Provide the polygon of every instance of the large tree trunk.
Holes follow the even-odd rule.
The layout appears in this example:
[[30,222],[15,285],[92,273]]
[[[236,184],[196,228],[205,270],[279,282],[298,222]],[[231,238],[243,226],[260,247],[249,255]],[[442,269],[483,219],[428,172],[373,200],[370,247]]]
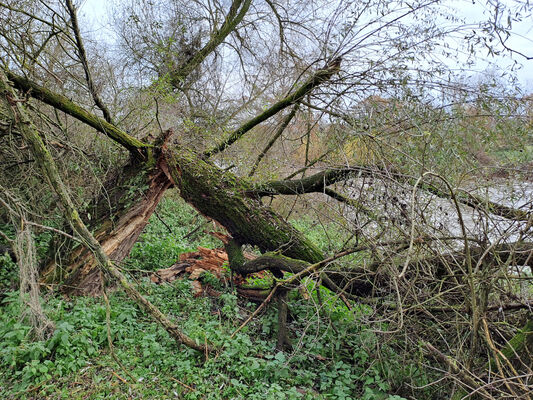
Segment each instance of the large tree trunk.
[[[105,204],[112,203],[113,207],[98,205],[96,211],[99,227],[95,236],[111,259],[118,263],[126,257],[142,231],[166,189],[175,184],[182,198],[204,215],[218,222],[227,229],[238,246],[248,244],[256,246],[263,252],[275,252],[294,260],[302,260],[302,264],[278,257],[271,263],[272,255],[261,258],[260,263],[249,263],[245,266],[240,265],[243,274],[247,272],[246,268],[255,270],[266,269],[298,272],[310,264],[319,262],[325,258],[318,248],[301,233],[270,208],[262,203],[249,182],[217,167],[192,150],[177,145],[165,146],[156,165],[147,172],[140,163],[127,166],[119,183],[115,183],[110,197],[105,200]],[[376,261],[363,268],[355,266],[349,271],[328,272],[323,283],[329,288],[336,291],[343,289],[349,293],[365,297],[373,292],[376,286],[387,289],[387,276],[379,274],[383,261]],[[93,255],[81,246],[72,252],[64,281],[66,290],[76,294],[98,294],[102,286]],[[528,265],[532,261],[530,243],[512,245],[495,247],[491,253],[498,253],[499,257],[519,257],[513,262]],[[458,253],[411,261],[409,270],[415,270],[418,263],[430,264],[437,270],[447,271],[442,264],[455,265],[464,261],[464,254]],[[45,272],[45,277],[51,278],[58,269],[52,264]],[[474,248],[472,256],[475,260],[483,254],[483,249]],[[131,187],[146,188],[136,192]]]
[[189,149],[178,146],[164,148],[163,153],[167,165],[164,167],[170,178],[180,191],[181,197],[204,215],[215,220],[225,227],[228,231],[239,244],[250,244],[258,247],[262,252],[271,251],[278,251],[285,256],[313,263],[323,260],[324,256],[318,248],[300,232],[269,207],[261,203],[260,199],[249,194],[253,191],[251,185],[244,179],[239,178],[230,172],[221,170],[209,161],[203,160],[201,156]]
[[[205,216],[215,220],[225,227],[239,244],[250,244],[258,247],[262,252],[277,251],[289,257],[313,263],[325,258],[318,248],[301,233],[270,208],[262,204],[259,198],[250,194],[252,190],[251,184],[229,172],[221,170],[191,150],[177,146],[166,149],[156,165],[150,170],[143,169],[143,164],[138,162],[125,167],[118,181],[111,182],[108,188],[110,195],[100,200],[93,211],[93,226],[97,227],[94,235],[111,260],[119,262],[129,255],[132,247],[145,226],[165,191],[175,182],[183,198]],[[71,252],[65,266],[59,267],[55,261],[49,263],[41,275],[46,283],[62,279],[65,292],[74,294],[97,295],[101,290],[101,283],[96,262],[93,255],[85,247],[80,245]]]
[[[165,192],[170,187],[171,183],[158,165],[148,170],[145,164],[134,160],[123,168],[117,176],[106,184],[105,196],[101,196],[96,203],[85,215],[84,221],[92,227],[95,236],[110,259],[118,264],[128,256],[131,250]],[[62,281],[64,291],[70,294],[81,295],[100,295],[102,287],[101,276],[94,256],[86,246],[78,245],[67,255],[66,262],[59,264],[57,259],[51,260],[41,272],[43,282],[53,282]],[[91,218],[86,217],[90,214]]]

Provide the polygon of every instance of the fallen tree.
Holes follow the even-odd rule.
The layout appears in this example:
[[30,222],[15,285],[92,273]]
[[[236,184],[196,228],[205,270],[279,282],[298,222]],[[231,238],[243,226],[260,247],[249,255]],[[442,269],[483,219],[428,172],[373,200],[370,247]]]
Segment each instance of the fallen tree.
[[[75,6],[68,0],[67,9],[73,34],[72,45],[81,63],[88,90],[95,104],[105,118],[100,118],[67,97],[51,90],[21,75],[4,68],[7,77],[18,91],[63,112],[103,134],[129,152],[131,160],[105,186],[106,195],[96,201],[96,205],[87,210],[80,210],[80,215],[92,215],[91,219],[84,219],[110,259],[118,263],[127,256],[165,191],[172,186],[178,187],[181,196],[203,215],[216,221],[226,228],[237,250],[246,244],[258,247],[262,253],[273,252],[284,257],[309,263],[319,262],[327,257],[313,243],[260,199],[266,196],[323,193],[337,200],[362,209],[365,213],[373,213],[353,200],[332,189],[330,185],[359,176],[381,176],[415,186],[414,179],[393,170],[364,165],[329,169],[301,179],[290,179],[253,184],[248,180],[216,166],[210,158],[232,146],[255,127],[289,107],[299,104],[319,87],[327,85],[340,70],[342,59],[338,57],[332,59],[324,66],[298,80],[287,94],[260,113],[242,123],[209,149],[199,152],[175,141],[170,131],[155,135],[156,139],[148,142],[137,139],[115,125],[112,116],[97,92],[78,24]],[[98,271],[93,254],[82,246],[74,246],[59,269],[55,258],[49,261],[40,273],[45,282],[63,281],[66,290],[75,293],[98,293],[100,285]],[[251,1],[234,0],[221,25],[205,44],[170,72],[170,85],[182,92],[189,75],[234,32],[250,9]],[[324,283],[332,289],[363,295],[371,293],[376,284],[382,262],[370,260],[369,265],[353,266],[347,271],[330,272]],[[514,220],[525,221],[531,218],[531,214],[479,198],[471,194],[456,194],[456,199],[465,205]],[[459,265],[462,259],[460,254],[439,255],[432,259],[429,251],[422,261],[442,266],[452,261]],[[418,187],[443,198],[450,198],[451,194],[430,183],[421,182]],[[238,250],[232,257],[232,267],[237,270],[245,268]],[[279,260],[278,264],[267,267],[274,271],[291,271],[292,267]],[[520,259],[527,252],[528,244],[519,244],[520,249],[525,248],[525,252],[516,253]],[[495,249],[492,254],[505,257]]]
[[99,272],[109,274],[126,292],[132,298],[156,321],[163,326],[170,335],[180,343],[197,350],[208,353],[209,349],[207,345],[200,344],[183,333],[179,327],[171,321],[155,306],[136,290],[110,259],[104,248],[94,237],[83,222],[59,175],[55,162],[46,148],[35,127],[27,115],[15,91],[11,87],[5,75],[0,72],[0,88],[3,92],[2,104],[5,114],[10,115],[13,123],[19,127],[21,133],[28,144],[50,186],[57,194],[66,218],[84,245],[93,255]]
[[[326,170],[303,179],[269,182],[260,185],[252,184],[228,171],[222,170],[205,158],[207,154],[200,154],[177,143],[171,143],[173,132],[166,132],[153,144],[143,144],[117,128],[76,106],[69,100],[12,73],[7,73],[16,87],[45,102],[94,127],[131,151],[133,161],[125,166],[119,182],[113,181],[110,189],[111,197],[104,200],[115,205],[110,209],[99,202],[93,212],[96,217],[93,221],[97,228],[95,235],[104,250],[112,260],[119,262],[126,257],[166,189],[175,185],[184,199],[202,214],[224,226],[238,247],[247,244],[256,246],[263,252],[276,252],[285,257],[274,260],[272,254],[262,259],[266,265],[261,266],[260,260],[244,267],[240,256],[233,254],[232,268],[243,273],[267,269],[298,273],[299,262],[316,263],[326,258],[314,244],[270,208],[261,202],[261,197],[280,194],[293,195],[326,191],[330,185],[362,173],[376,176],[373,168],[345,168]],[[67,290],[79,293],[98,293],[99,287],[97,270],[92,254],[79,246],[71,254],[72,261],[59,277],[66,278]],[[382,261],[377,261],[361,269],[356,266],[333,274],[335,278],[325,284],[332,290],[342,289],[352,294],[367,295],[373,291]],[[495,257],[515,257],[518,264],[531,265],[531,243],[497,245],[490,253]],[[468,195],[459,198],[466,204],[478,208],[485,205],[487,212],[520,220],[531,216],[523,211],[495,205]],[[442,267],[451,263],[460,264],[465,257],[463,253],[458,252],[411,261],[412,265],[424,263]],[[318,71],[304,86],[308,91],[335,73],[335,68]],[[232,143],[235,137],[243,134],[264,119],[256,117],[230,135],[225,147]],[[263,114],[268,115],[294,103],[300,97],[291,95],[273,106]],[[53,261],[43,272],[45,279],[58,278]],[[131,186],[138,183],[146,188],[133,199],[127,197],[131,192]],[[446,198],[451,197],[434,186],[426,185],[422,188]],[[473,250],[473,257],[480,257],[485,250],[481,247]],[[299,260],[294,264],[287,259]],[[408,179],[400,175],[403,181]]]
[[[111,183],[109,190],[112,194],[111,200],[107,196],[95,206],[103,215],[94,221],[96,236],[113,260],[118,262],[127,256],[165,190],[177,181],[182,197],[207,217],[211,217],[225,227],[237,240],[257,246],[264,251],[282,249],[289,256],[310,261],[317,261],[323,258],[318,249],[299,232],[269,208],[262,205],[258,199],[248,194],[252,188],[250,184],[229,172],[225,172],[203,159],[207,154],[201,155],[179,145],[167,145],[173,132],[167,132],[154,144],[140,142],[106,121],[86,111],[67,98],[57,94],[25,78],[6,71],[8,77],[16,88],[96,129],[130,151],[133,162],[125,166],[122,172],[118,174],[120,181]],[[238,128],[215,150],[207,152],[213,154],[230,145],[255,126],[276,113],[293,104],[318,85],[325,82],[338,70],[338,65],[317,71],[293,93],[273,105],[260,115]],[[82,293],[92,293],[99,285],[95,283],[94,264],[89,261],[91,255],[80,248],[72,254],[72,262],[66,267],[68,287]],[[137,199],[127,199],[133,180],[137,186],[148,187],[141,193],[136,193]],[[65,277],[64,273],[56,274],[53,262],[45,270],[45,276]],[[112,210],[105,207],[112,201]]]
[[[386,115],[388,99],[378,99],[380,106],[373,109],[379,131],[380,119],[393,118],[394,132],[404,132],[399,141],[423,138],[422,162],[412,170],[401,165],[411,154],[395,157],[383,152],[377,162],[344,154],[346,145],[364,136],[408,154],[416,145],[403,148],[391,139],[391,125],[383,124],[383,132],[374,132],[358,114],[389,84],[397,88],[404,85],[404,71],[389,81],[386,63],[393,61],[390,66],[413,64],[412,54],[396,58],[398,40],[387,54],[383,74],[370,75],[381,67],[372,60],[366,71],[360,69],[358,47],[331,51],[329,34],[322,44],[328,55],[301,57],[284,47],[282,6],[275,2],[267,2],[279,26],[281,62],[260,66],[280,70],[262,77],[263,90],[256,91],[254,78],[243,83],[242,96],[258,96],[257,101],[233,102],[231,90],[223,107],[202,107],[203,86],[194,87],[195,80],[206,79],[228,71],[215,65],[228,48],[211,57],[222,45],[241,46],[237,53],[242,64],[265,55],[253,51],[255,37],[247,35],[256,22],[246,19],[249,12],[265,15],[261,4],[247,0],[233,0],[225,14],[221,5],[208,21],[211,30],[197,41],[185,35],[151,43],[163,60],[154,66],[150,89],[139,83],[140,98],[124,96],[129,101],[142,102],[159,90],[173,99],[167,103],[175,131],[163,129],[157,98],[155,102],[155,122],[148,134],[130,133],[123,119],[131,110],[112,106],[109,85],[100,88],[85,48],[72,1],[66,0],[66,13],[55,12],[52,5],[43,17],[4,3],[0,8],[16,18],[4,20],[9,27],[0,36],[19,53],[13,56],[2,46],[2,86],[0,114],[0,137],[15,142],[14,151],[32,156],[5,163],[6,169],[34,163],[40,167],[29,186],[44,179],[56,193],[48,204],[60,226],[69,226],[72,244],[55,248],[41,270],[41,281],[68,293],[99,295],[107,275],[178,342],[203,353],[213,348],[190,337],[136,290],[119,268],[167,190],[175,187],[183,199],[207,218],[217,222],[227,231],[222,237],[232,271],[245,275],[269,269],[276,278],[271,288],[240,288],[237,293],[263,302],[250,321],[269,300],[278,300],[278,350],[290,349],[287,295],[294,287],[324,290],[351,310],[355,302],[369,306],[378,317],[373,327],[385,335],[397,332],[404,334],[407,352],[420,345],[443,365],[467,388],[491,396],[490,380],[483,375],[487,365],[499,374],[522,380],[513,365],[530,346],[531,322],[517,320],[532,303],[514,292],[531,278],[521,273],[533,265],[532,213],[526,206],[514,208],[427,178],[426,150],[432,148],[431,133],[416,129],[418,121],[404,125],[407,107],[400,120],[394,120],[403,104],[397,102],[391,115]],[[514,224],[512,232],[505,231],[492,243],[486,231],[469,237],[464,228],[458,238],[444,235],[444,229],[415,230],[414,225],[393,225],[394,212],[354,197],[355,185],[364,180],[378,180],[396,190],[400,186],[415,194],[423,192],[431,196],[454,201],[455,208]],[[59,130],[68,142],[95,129],[99,140],[128,155],[128,161],[114,167],[114,175],[104,181],[98,198],[74,204],[72,193],[62,182],[70,177],[54,167],[63,153],[57,153],[55,161],[48,152],[58,135],[45,129],[66,122]],[[336,254],[324,251],[267,203],[277,196],[301,196],[312,193],[323,194],[349,208],[343,220],[351,231]],[[233,151],[240,157],[243,148],[234,149],[263,128],[258,125],[278,119],[269,140],[258,144],[262,149],[252,167],[225,168],[223,157]],[[258,167],[275,148],[278,140],[301,152],[295,163],[276,176],[288,176],[278,180]],[[364,235],[346,216],[360,213],[383,234]],[[41,41],[41,30],[29,42],[8,36],[11,27],[22,39],[32,35],[16,29],[37,24],[48,37]],[[55,51],[45,52],[58,36],[67,60],[58,74]],[[404,221],[425,224],[424,206],[409,215],[403,201]],[[251,261],[242,252],[245,245],[255,246],[262,254]],[[421,3],[390,21],[391,25],[431,3]],[[452,113],[432,119],[438,123],[457,117]],[[475,366],[485,349],[490,358]],[[289,137],[288,131],[299,123],[298,132]],[[497,332],[503,314],[507,327]],[[253,68],[245,72],[250,79],[258,71]],[[205,121],[218,126],[209,133]],[[397,192],[383,200],[383,204],[393,200]],[[417,323],[425,325],[412,336]],[[428,339],[425,333],[437,331],[437,335]],[[381,31],[380,19],[377,28],[368,38]],[[326,122],[318,112],[333,117]],[[206,92],[220,84],[205,85]],[[320,138],[315,127],[323,124]],[[121,97],[126,85],[114,94]],[[204,132],[210,143],[201,143]],[[343,192],[342,183],[353,185]],[[80,127],[87,130],[69,135]],[[142,72],[147,65],[137,65]],[[334,141],[335,151],[328,147]]]

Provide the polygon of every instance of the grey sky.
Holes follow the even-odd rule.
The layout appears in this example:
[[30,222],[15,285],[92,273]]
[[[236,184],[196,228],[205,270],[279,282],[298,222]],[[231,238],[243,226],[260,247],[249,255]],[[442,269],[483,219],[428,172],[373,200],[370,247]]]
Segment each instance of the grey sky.
[[[507,71],[511,69],[516,61],[520,64],[515,72],[523,92],[533,93],[533,60],[528,60],[516,54],[512,56],[508,53],[499,57],[490,57],[486,51],[478,54],[475,70],[470,73],[474,75],[483,76],[484,72],[494,70],[495,66]],[[81,26],[91,26],[92,34],[97,37],[109,37],[109,32],[104,25],[108,20],[108,15],[111,11],[111,2],[107,0],[83,0],[79,18],[85,23]],[[444,6],[453,8],[455,15],[463,19],[468,24],[473,24],[488,19],[488,11],[485,5],[487,1],[456,0],[442,2]],[[518,23],[513,24],[512,37],[507,41],[508,46],[530,57],[533,57],[533,17],[529,16]],[[514,0],[505,0],[509,2]]]

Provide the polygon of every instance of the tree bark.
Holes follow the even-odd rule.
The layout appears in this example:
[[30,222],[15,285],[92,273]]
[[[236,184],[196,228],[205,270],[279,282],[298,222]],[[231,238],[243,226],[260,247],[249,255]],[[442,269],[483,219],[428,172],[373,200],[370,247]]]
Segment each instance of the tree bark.
[[[26,79],[7,72],[8,76],[18,89],[31,90],[31,95],[97,129],[130,151],[139,164],[130,175],[134,181],[139,175],[148,188],[141,198],[134,199],[129,207],[117,207],[115,222],[105,220],[96,232],[107,254],[118,262],[126,256],[146,223],[165,190],[173,184],[177,186],[182,197],[204,215],[215,220],[225,227],[239,245],[250,244],[256,246],[263,252],[273,251],[296,260],[312,263],[317,263],[325,258],[318,248],[302,234],[271,209],[260,202],[260,196],[282,193],[296,194],[327,190],[326,186],[340,180],[346,180],[353,172],[372,173],[367,169],[350,168],[325,171],[301,180],[273,182],[257,187],[227,171],[223,171],[205,158],[212,152],[207,152],[202,155],[180,145],[166,145],[165,140],[155,145],[140,142],[114,126],[82,109],[63,96],[54,93]],[[342,288],[348,283],[347,291],[365,296],[373,290],[382,261],[363,268],[355,266],[351,271],[339,272],[334,284]],[[67,269],[72,286],[86,284],[86,279],[94,269],[94,262],[82,254],[73,252],[73,268]],[[515,263],[522,261],[531,264],[531,243],[523,243],[517,247],[494,248],[492,252],[501,251],[497,256],[514,255]],[[452,254],[410,262],[407,269],[415,269],[418,262],[429,262],[438,266],[466,259],[464,254]],[[307,92],[336,72],[336,68],[327,68],[319,71],[303,86]],[[251,126],[266,117],[262,114],[233,134],[217,147],[217,151],[233,143]],[[300,89],[269,109],[268,114],[291,104],[299,99]],[[511,215],[506,211],[489,204],[489,210],[499,215],[520,220],[530,216],[522,211]],[[473,207],[481,207],[481,202],[469,203],[470,196],[463,201]],[[120,203],[126,194],[122,192],[114,202]],[[147,168],[146,176],[142,179],[143,168]],[[426,190],[435,191],[434,187],[422,187]],[[155,160],[160,149],[161,153],[157,164]],[[445,193],[439,192],[435,194],[445,197]],[[128,183],[123,186],[128,192]]]
[[251,184],[228,171],[223,171],[191,150],[178,145],[171,147],[164,146],[163,153],[167,165],[163,167],[167,172],[169,177],[180,191],[180,195],[203,215],[215,220],[225,227],[228,231],[239,244],[250,244],[258,247],[262,252],[273,251],[278,251],[289,257],[313,263],[322,260],[324,256],[319,249],[300,232],[269,207],[262,204],[260,200],[248,194],[252,191]]
[[12,121],[19,129],[24,139],[28,144],[46,180],[57,195],[65,217],[84,244],[94,255],[99,268],[115,280],[136,303],[141,307],[177,341],[193,349],[206,353],[212,349],[208,346],[200,343],[184,334],[179,327],[170,320],[153,304],[138,292],[128,281],[109,258],[103,248],[91,233],[80,217],[78,212],[60,176],[56,165],[50,153],[45,146],[35,127],[29,118],[17,95],[8,82],[4,74],[0,70],[0,89],[3,93],[1,100],[11,112]]
[[276,349],[279,351],[288,351],[292,350],[292,347],[288,332],[287,324],[288,310],[287,302],[288,296],[288,290],[283,288],[279,292],[277,295],[278,305],[278,329]]
[[[120,263],[128,256],[166,190],[170,187],[171,183],[159,167],[147,169],[145,164],[135,160],[123,168],[117,178],[110,181],[106,184],[106,196],[101,196],[96,203],[86,214],[91,214],[91,218],[84,217],[84,223],[88,224],[107,255],[114,263]],[[56,259],[50,260],[41,273],[41,279],[45,282],[55,282],[62,281],[62,288],[64,292],[76,295],[100,295],[102,290],[101,276],[93,253],[84,246],[79,245],[67,254],[67,261],[60,265]]]

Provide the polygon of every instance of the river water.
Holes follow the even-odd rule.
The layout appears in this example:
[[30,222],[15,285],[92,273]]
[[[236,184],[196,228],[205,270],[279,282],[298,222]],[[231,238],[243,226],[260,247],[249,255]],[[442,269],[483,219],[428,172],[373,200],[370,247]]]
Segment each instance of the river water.
[[[413,229],[416,236],[447,237],[463,237],[460,220],[461,215],[468,238],[469,237],[489,243],[511,243],[518,240],[533,241],[533,228],[525,232],[526,222],[513,221],[461,204],[458,211],[451,199],[440,198],[435,195],[420,189],[413,192],[413,186],[396,182],[387,182],[375,179],[362,178],[353,180],[342,189],[345,193],[376,213],[384,216],[379,223],[365,223],[365,216],[355,214],[353,210],[346,211],[345,217],[349,218],[367,235],[374,236],[380,229],[389,231],[393,235],[410,235]],[[488,199],[494,202],[533,213],[533,182],[523,182],[503,180],[495,181],[494,180],[482,185],[467,184],[463,189],[459,188],[453,189],[458,194],[462,191],[468,191],[482,199]],[[453,246],[460,246],[462,241],[456,240]]]

